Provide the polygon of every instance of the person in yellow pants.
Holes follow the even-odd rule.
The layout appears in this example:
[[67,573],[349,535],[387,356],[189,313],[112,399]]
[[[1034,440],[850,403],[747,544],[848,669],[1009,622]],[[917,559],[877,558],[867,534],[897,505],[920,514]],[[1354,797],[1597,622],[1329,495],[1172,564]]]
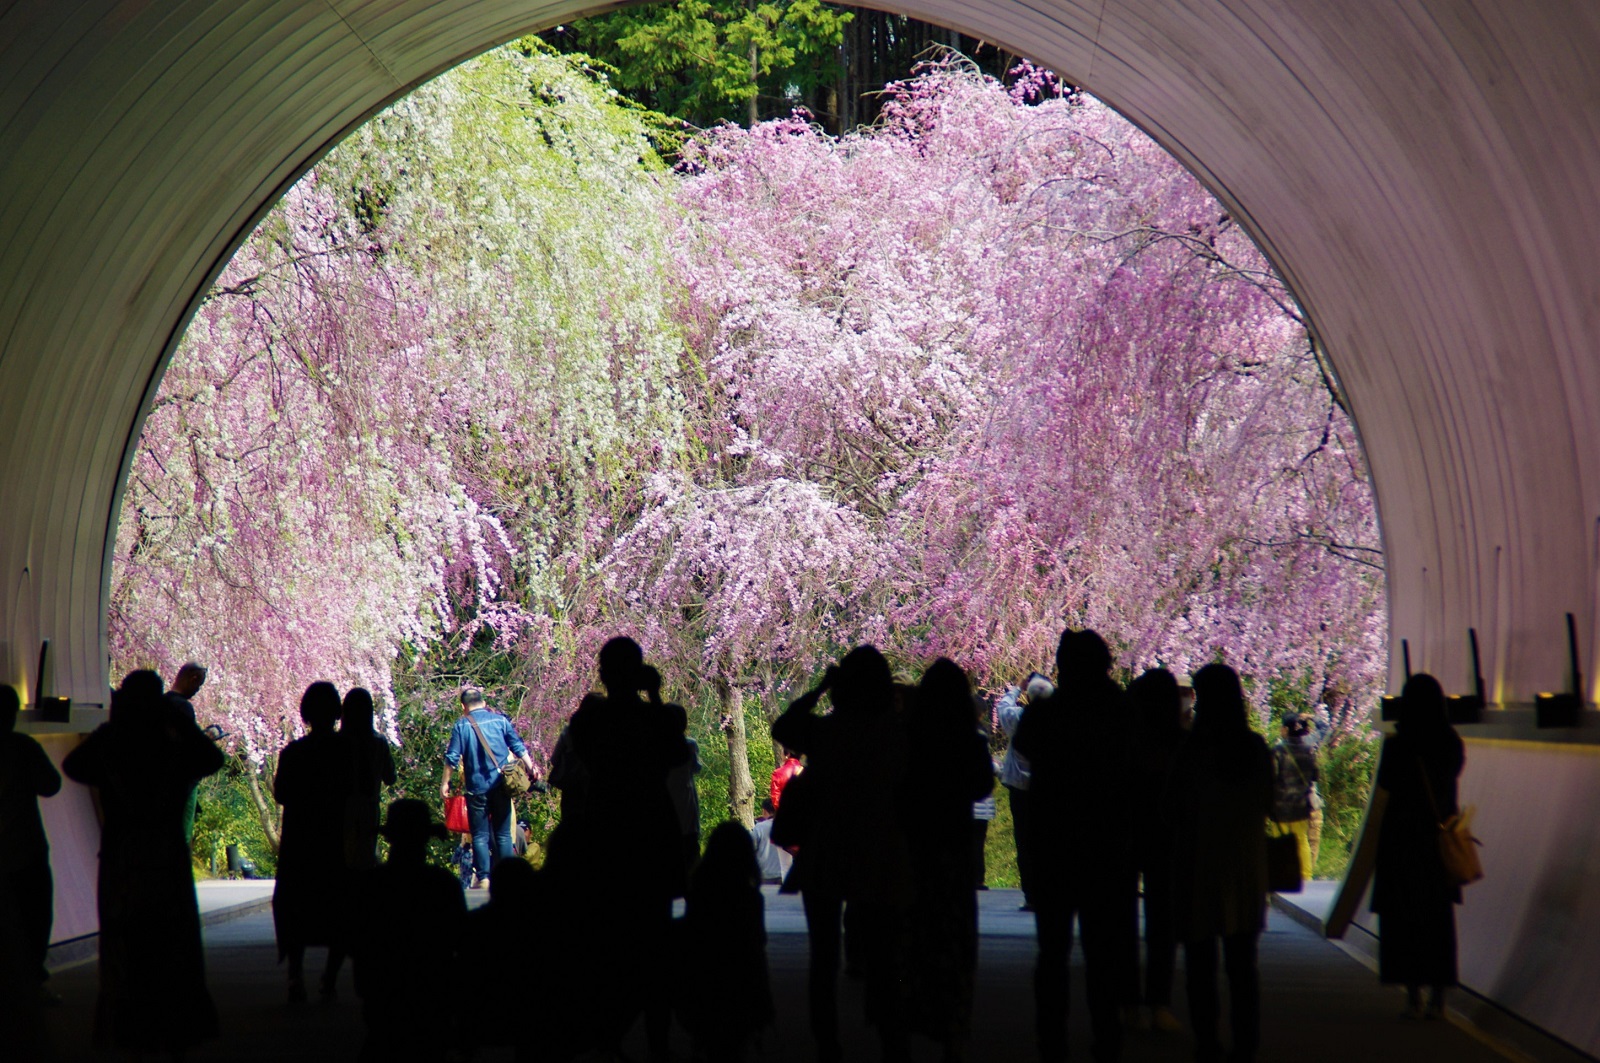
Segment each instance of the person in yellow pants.
[[1280,740],[1272,746],[1273,766],[1273,804],[1271,817],[1281,833],[1292,833],[1297,839],[1303,877],[1310,879],[1314,865],[1311,831],[1313,812],[1319,812],[1320,803],[1316,795],[1318,772],[1314,747],[1308,740],[1312,722],[1302,714],[1284,713],[1280,729]]

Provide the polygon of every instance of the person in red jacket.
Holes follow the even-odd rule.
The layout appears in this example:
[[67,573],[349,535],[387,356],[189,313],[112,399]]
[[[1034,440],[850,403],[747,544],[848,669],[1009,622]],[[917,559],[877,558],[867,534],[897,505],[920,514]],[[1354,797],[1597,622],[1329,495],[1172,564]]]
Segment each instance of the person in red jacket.
[[803,771],[803,764],[794,752],[785,747],[783,751],[785,760],[771,773],[769,788],[769,798],[774,814],[779,806],[782,792],[791,779]]

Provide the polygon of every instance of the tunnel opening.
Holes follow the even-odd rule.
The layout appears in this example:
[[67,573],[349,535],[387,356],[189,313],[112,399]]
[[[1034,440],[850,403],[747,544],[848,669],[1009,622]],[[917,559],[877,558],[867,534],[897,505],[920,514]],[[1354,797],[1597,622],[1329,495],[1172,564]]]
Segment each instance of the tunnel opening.
[[[881,642],[909,676],[940,653],[967,662],[991,697],[1048,660],[1062,625],[1095,625],[1113,639],[1127,677],[1154,665],[1186,673],[1220,654],[1246,671],[1264,729],[1291,710],[1315,714],[1344,747],[1323,874],[1337,874],[1360,820],[1371,763],[1365,710],[1382,681],[1382,589],[1372,503],[1348,411],[1291,295],[1231,217],[1162,151],[1097,101],[1025,62],[997,83],[951,52],[886,97],[893,114],[882,128],[839,141],[802,115],[672,143],[675,158],[661,161],[662,122],[613,103],[608,79],[529,40],[442,77],[366,125],[302,179],[248,240],[204,301],[154,403],[124,501],[111,600],[115,668],[202,658],[254,663],[216,671],[212,695],[242,757],[216,799],[215,850],[238,824],[273,821],[265,786],[276,748],[298,733],[298,686],[330,672],[375,690],[415,785],[435,771],[441,708],[465,675],[493,689],[550,750],[560,721],[590,683],[593,648],[622,624],[670,661],[706,754],[705,807],[752,818],[776,753],[759,732],[826,660],[857,640]],[[850,206],[871,188],[891,189],[877,207]],[[1061,283],[1049,256],[1083,262]]]

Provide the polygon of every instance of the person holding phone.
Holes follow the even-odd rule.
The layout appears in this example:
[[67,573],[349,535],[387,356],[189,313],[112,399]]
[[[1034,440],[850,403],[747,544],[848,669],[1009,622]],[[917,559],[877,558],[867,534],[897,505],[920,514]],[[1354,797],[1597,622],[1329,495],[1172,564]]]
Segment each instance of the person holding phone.
[[1031,769],[1026,757],[1014,748],[1014,737],[1028,704],[1046,699],[1054,692],[1054,684],[1041,673],[1033,671],[1020,684],[1007,686],[996,706],[997,721],[1007,740],[1007,748],[999,770],[999,779],[1007,791],[1011,808],[1019,877],[1024,899],[1021,911],[1033,911],[1033,855],[1028,841],[1031,829],[1030,779]]

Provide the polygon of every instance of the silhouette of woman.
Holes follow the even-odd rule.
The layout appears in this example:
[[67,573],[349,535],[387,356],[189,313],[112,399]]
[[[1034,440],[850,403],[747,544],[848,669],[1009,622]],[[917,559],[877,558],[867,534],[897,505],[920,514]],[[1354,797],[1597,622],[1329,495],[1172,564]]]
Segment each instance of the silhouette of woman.
[[1145,671],[1127,687],[1127,697],[1136,714],[1139,728],[1135,760],[1136,784],[1133,790],[1138,844],[1135,855],[1143,882],[1145,941],[1145,970],[1142,1001],[1150,1010],[1151,1027],[1164,1032],[1177,1032],[1182,1027],[1171,1009],[1176,950],[1173,923],[1172,865],[1174,838],[1174,799],[1171,777],[1188,732],[1183,727],[1181,691],[1174,675],[1163,667]]
[[[813,689],[794,701],[772,725],[773,740],[807,757],[804,798],[806,824],[786,890],[802,892],[810,943],[809,999],[811,1024],[820,1059],[827,1063],[842,1058],[838,1021],[837,984],[845,906],[849,905],[852,940],[857,942],[864,976],[867,1019],[878,1028],[885,1059],[903,1059],[906,1053],[900,942],[912,893],[909,850],[898,820],[863,814],[862,809],[895,810],[906,769],[905,734],[893,711],[895,690],[888,664],[874,646],[860,646],[850,651]],[[811,712],[825,692],[830,693],[835,712],[819,717]],[[796,798],[786,791],[786,803]]]
[[167,711],[160,678],[151,671],[131,672],[113,697],[112,717],[66,757],[62,771],[76,782],[98,788],[103,819],[98,890],[100,983],[95,1022],[96,1045],[131,1052],[166,1052],[178,1059],[192,1046],[218,1035],[216,1010],[206,987],[198,908],[183,818],[193,784],[223,767],[224,755],[195,724]]
[[1174,774],[1177,819],[1174,852],[1175,931],[1185,946],[1186,986],[1199,1063],[1221,1060],[1217,967],[1219,938],[1229,981],[1233,1060],[1250,1063],[1259,1046],[1260,1008],[1257,943],[1265,922],[1266,886],[1265,826],[1272,798],[1271,757],[1265,741],[1250,728],[1239,676],[1226,665],[1210,664],[1193,675],[1196,698],[1194,729],[1178,758]]
[[351,870],[366,870],[377,866],[377,841],[379,833],[382,787],[396,785],[397,775],[388,741],[374,731],[374,702],[369,691],[358,687],[350,690],[344,697],[339,735],[347,750],[352,790],[345,804],[344,842],[346,867]]
[[948,1063],[963,1059],[970,1030],[978,945],[975,865],[971,853],[972,804],[993,792],[994,772],[986,740],[975,727],[973,694],[966,673],[949,659],[939,658],[926,672],[911,698],[906,749],[912,773],[904,790],[903,817],[916,883],[916,897],[911,914],[913,1028],[938,1042]]
[[345,810],[354,790],[349,750],[334,729],[342,710],[338,692],[330,682],[314,682],[304,691],[299,711],[310,733],[289,743],[280,754],[273,795],[283,808],[278,870],[273,907],[280,959],[288,959],[288,1000],[297,1004],[307,999],[303,973],[304,952],[309,945],[329,948],[320,991],[325,1000],[334,996],[337,975],[346,953],[340,920],[347,893]]
[[748,832],[737,822],[723,822],[712,831],[689,888],[684,923],[685,963],[679,1001],[680,1022],[693,1038],[697,1057],[703,1056],[712,1063],[741,1060],[754,1037],[774,1020],[767,959],[764,905],[752,841]]
[[[1460,888],[1447,878],[1438,847],[1439,823],[1458,811],[1457,783],[1465,758],[1463,742],[1448,721],[1442,689],[1434,677],[1421,673],[1409,677],[1403,689],[1395,736],[1385,740],[1376,784],[1388,794],[1377,843],[1371,910],[1379,914],[1379,962],[1381,982],[1407,986],[1407,1018],[1443,1018],[1446,990],[1457,983],[1457,952],[1453,906],[1461,901]],[[1425,1011],[1422,998],[1422,985],[1432,989]]]

